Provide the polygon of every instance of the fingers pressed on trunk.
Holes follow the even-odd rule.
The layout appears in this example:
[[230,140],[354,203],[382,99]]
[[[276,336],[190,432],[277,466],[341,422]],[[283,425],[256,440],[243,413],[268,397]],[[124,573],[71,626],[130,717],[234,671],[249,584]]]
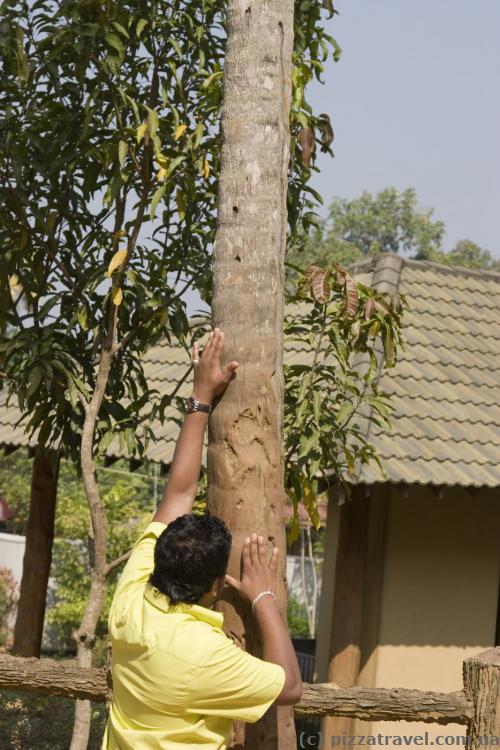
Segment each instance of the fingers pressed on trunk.
[[251,539],[250,552],[251,558],[251,562],[252,566],[256,566],[258,563],[258,545],[257,534],[253,532]]

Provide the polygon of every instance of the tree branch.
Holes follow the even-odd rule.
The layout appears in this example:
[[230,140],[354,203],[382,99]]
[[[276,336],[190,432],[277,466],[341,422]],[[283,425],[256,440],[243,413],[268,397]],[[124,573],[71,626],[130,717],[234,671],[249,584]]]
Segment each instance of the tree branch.
[[105,570],[105,575],[106,577],[117,567],[124,562],[127,561],[131,554],[131,550],[128,550],[127,552],[117,558],[106,565]]

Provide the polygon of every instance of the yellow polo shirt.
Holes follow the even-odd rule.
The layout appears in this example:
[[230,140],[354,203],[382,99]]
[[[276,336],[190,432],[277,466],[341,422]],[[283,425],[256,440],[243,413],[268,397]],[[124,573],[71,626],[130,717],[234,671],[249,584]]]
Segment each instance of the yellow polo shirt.
[[118,582],[111,607],[108,624],[112,647],[113,699],[101,750],[177,750],[181,747],[195,749],[201,746],[206,750],[225,750],[233,720],[255,722],[260,719],[281,692],[285,679],[285,672],[282,666],[256,658],[236,646],[223,632],[223,614],[195,604],[170,604],[167,596],[160,593],[147,582],[154,565],[154,550],[157,538],[166,527],[164,523],[152,522],[138,540]]

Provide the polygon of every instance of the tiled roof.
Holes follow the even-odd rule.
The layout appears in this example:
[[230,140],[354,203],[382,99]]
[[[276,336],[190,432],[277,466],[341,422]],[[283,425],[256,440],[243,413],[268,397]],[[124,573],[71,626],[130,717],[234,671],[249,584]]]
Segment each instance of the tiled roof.
[[[500,486],[500,274],[448,267],[425,262],[407,260],[393,254],[382,254],[352,268],[352,272],[360,282],[384,292],[405,294],[410,307],[403,319],[406,350],[401,353],[397,366],[380,377],[381,389],[392,394],[393,413],[391,433],[384,433],[372,426],[368,435],[380,456],[389,481],[441,485]],[[189,366],[189,357],[182,348],[159,345],[151,349],[145,357],[145,373],[151,385],[163,395],[172,391]],[[147,457],[162,464],[170,464],[178,428],[168,411],[165,424],[154,424],[155,443],[149,445]],[[7,408],[0,403],[0,444],[9,447],[28,445],[28,440],[21,427],[13,428],[20,415],[14,405]],[[286,346],[285,363],[308,361],[308,354],[299,343]],[[356,481],[367,483],[384,481],[377,467],[364,467]],[[107,449],[110,457],[125,456],[115,442]],[[179,390],[179,396],[189,396],[189,379]]]
[[[406,295],[409,308],[403,318],[403,330],[406,346],[395,368],[385,372],[379,380],[380,388],[392,395],[392,430],[384,433],[373,425],[368,436],[376,448],[390,482],[494,487],[500,484],[500,274],[408,260],[387,253],[351,269],[358,278],[362,274],[365,282],[381,291]],[[364,467],[357,481],[371,483],[382,480],[378,467]]]

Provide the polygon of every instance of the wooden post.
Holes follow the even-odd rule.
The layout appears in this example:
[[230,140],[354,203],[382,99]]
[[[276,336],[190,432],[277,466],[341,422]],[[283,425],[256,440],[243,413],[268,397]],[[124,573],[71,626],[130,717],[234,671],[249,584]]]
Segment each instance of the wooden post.
[[[363,616],[363,603],[365,588],[365,566],[369,520],[369,499],[364,496],[364,488],[354,488],[351,499],[342,504],[340,512],[339,538],[335,572],[335,582],[328,676],[327,680],[343,687],[356,685],[360,669]],[[327,717],[323,723],[322,732],[328,747],[329,737],[352,734],[352,718],[338,717]]]
[[468,725],[467,732],[468,738],[467,747],[473,750],[479,749],[486,750],[499,747],[500,743],[500,648],[492,648],[464,661],[463,670],[464,693],[467,700],[472,701],[474,705],[473,717]]
[[[377,657],[377,649],[379,642],[379,630],[382,602],[384,564],[386,548],[386,531],[389,502],[394,489],[393,485],[386,483],[370,486],[370,495],[367,499],[368,505],[369,522],[365,567],[365,576],[363,610],[363,621],[361,639],[361,664],[358,684],[371,687],[376,681]],[[355,733],[358,731],[354,726]]]
[[314,682],[326,682],[330,657],[330,647],[332,624],[332,615],[335,585],[335,568],[338,544],[339,530],[340,507],[338,503],[338,489],[331,486],[328,490],[328,502],[324,549],[324,558],[322,568],[322,580],[316,645]]
[[27,525],[23,568],[14,634],[13,654],[26,657],[39,657],[43,632],[47,587],[52,556],[59,462],[59,455],[52,451],[48,451],[38,446],[35,452],[32,471],[31,496],[29,514]]

